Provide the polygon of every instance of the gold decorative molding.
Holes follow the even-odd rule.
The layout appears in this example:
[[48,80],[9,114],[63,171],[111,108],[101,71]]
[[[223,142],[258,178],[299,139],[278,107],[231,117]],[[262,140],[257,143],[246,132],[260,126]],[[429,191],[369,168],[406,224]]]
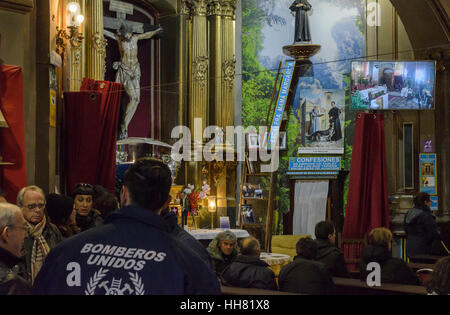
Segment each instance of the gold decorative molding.
[[192,0],[191,5],[192,3],[192,15],[197,16],[202,16],[206,15],[207,11],[207,5],[206,0]]
[[0,0],[0,9],[4,9],[16,12],[22,13],[24,14],[32,11],[35,5],[34,4],[34,0]]
[[235,69],[236,59],[234,55],[233,58],[228,60],[225,60],[222,65],[223,75],[223,79],[225,82],[230,92],[232,90],[234,86],[235,74]]
[[92,35],[92,41],[94,49],[101,55],[104,57],[105,55],[106,57],[106,52],[107,40],[98,32],[96,32],[96,33]]
[[186,15],[190,15],[191,13],[191,4],[189,0],[181,0],[180,3],[179,10],[179,14]]
[[231,17],[229,18],[235,19],[236,1],[237,0],[220,0],[221,5],[222,9],[222,16],[227,17]]
[[210,0],[208,1],[207,14],[208,16],[217,15],[219,15],[219,17],[222,13],[222,6],[219,0]]
[[206,56],[198,56],[193,62],[192,67],[193,65],[193,72],[194,80],[197,82],[201,89],[205,89],[207,81],[208,69],[209,58]]

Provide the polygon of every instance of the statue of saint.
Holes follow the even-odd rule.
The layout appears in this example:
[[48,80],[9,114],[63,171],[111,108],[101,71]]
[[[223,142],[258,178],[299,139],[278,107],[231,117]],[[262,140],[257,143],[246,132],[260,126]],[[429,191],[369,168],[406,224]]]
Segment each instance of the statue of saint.
[[295,0],[289,8],[291,10],[291,14],[295,16],[295,36],[294,41],[295,43],[300,42],[311,42],[311,37],[308,18],[308,13],[312,8],[312,7],[307,0]]
[[118,35],[104,29],[104,35],[116,40],[120,51],[121,61],[113,62],[113,68],[117,70],[116,77],[116,82],[122,83],[125,90],[129,97],[129,103],[127,104],[123,121],[121,122],[119,139],[123,139],[128,137],[128,127],[140,101],[140,80],[141,74],[140,65],[138,59],[138,41],[144,39],[150,39],[156,35],[161,34],[163,30],[161,27],[155,30],[141,34],[133,34],[132,28],[126,24],[121,25]]

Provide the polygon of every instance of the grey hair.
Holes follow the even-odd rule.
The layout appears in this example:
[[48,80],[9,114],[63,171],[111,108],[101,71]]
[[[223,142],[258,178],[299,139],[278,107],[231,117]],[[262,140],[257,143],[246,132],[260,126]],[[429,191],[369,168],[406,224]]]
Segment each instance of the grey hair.
[[228,230],[220,233],[216,236],[218,241],[218,246],[220,243],[221,242],[227,240],[232,240],[236,246],[237,239],[236,235],[230,231]]
[[250,236],[243,240],[241,244],[241,253],[242,255],[255,256],[258,252],[260,249],[260,244],[258,240],[254,237]]
[[27,186],[21,189],[18,194],[17,197],[17,206],[22,207],[23,207],[24,196],[27,191],[35,191],[40,193],[43,197],[43,198],[45,202],[45,195],[43,191],[40,187],[33,185],[29,186]]
[[17,214],[17,213],[21,214],[21,210],[18,206],[6,202],[2,202],[1,204],[0,202],[0,233],[7,226],[14,224],[15,219],[14,218]]

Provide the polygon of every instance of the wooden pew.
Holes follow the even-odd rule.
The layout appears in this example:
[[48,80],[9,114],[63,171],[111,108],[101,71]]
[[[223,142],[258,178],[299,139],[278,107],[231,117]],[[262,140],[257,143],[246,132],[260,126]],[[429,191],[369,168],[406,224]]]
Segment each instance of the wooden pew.
[[385,283],[378,287],[369,287],[365,282],[355,279],[332,277],[336,288],[336,294],[341,295],[426,295],[427,293],[426,288],[422,286],[407,285],[401,284],[397,284]]
[[443,258],[443,256],[427,255],[416,255],[409,257],[411,263],[420,263],[435,264],[439,259]]
[[221,285],[222,295],[300,295],[302,294],[293,293],[278,291],[265,290],[261,289],[248,288],[244,288],[225,286]]

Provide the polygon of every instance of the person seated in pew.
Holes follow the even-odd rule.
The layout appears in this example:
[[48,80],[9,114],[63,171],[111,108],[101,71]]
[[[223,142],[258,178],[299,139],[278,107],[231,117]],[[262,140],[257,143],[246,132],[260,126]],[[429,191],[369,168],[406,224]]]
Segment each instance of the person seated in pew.
[[326,266],[329,273],[332,277],[339,277],[350,278],[350,277],[342,251],[335,247],[336,230],[333,223],[329,221],[322,221],[317,223],[315,228],[315,232],[317,248],[317,254],[315,260],[321,262]]
[[429,194],[425,192],[419,192],[414,199],[414,207],[408,211],[404,218],[404,227],[407,234],[406,251],[407,256],[410,257],[417,255],[430,255],[434,244],[440,245],[441,241],[436,222],[436,220],[430,209],[431,203],[431,199]]
[[379,264],[381,268],[381,283],[393,283],[415,285],[420,285],[419,279],[406,262],[398,258],[393,258],[391,250],[392,250],[392,235],[391,231],[385,228],[375,228],[369,233],[368,240],[368,245],[365,246],[362,255],[362,261],[360,267],[361,280],[366,281],[367,276],[372,270],[367,271],[367,265],[372,262],[375,262]]
[[430,279],[427,284],[427,291],[432,295],[450,295],[450,256],[448,256],[438,260],[438,261],[434,266],[432,274]]
[[223,271],[235,258],[238,254],[237,243],[237,238],[235,234],[228,230],[220,233],[208,244],[207,250],[212,260],[213,268],[215,271],[217,276],[219,277]]
[[246,288],[253,288],[269,290],[278,290],[278,286],[277,286],[274,272],[268,268],[268,264],[260,259],[261,250],[259,241],[253,237],[248,237],[242,241],[240,254],[237,255],[233,262],[224,269],[221,276],[221,281],[224,286],[232,286]]
[[333,281],[324,264],[321,263],[314,260],[317,253],[317,245],[315,241],[308,237],[299,239],[296,245],[296,251],[298,255],[294,257],[294,261],[282,268],[279,275],[279,280],[278,282],[280,291],[296,293],[320,295],[333,294],[335,290]]

